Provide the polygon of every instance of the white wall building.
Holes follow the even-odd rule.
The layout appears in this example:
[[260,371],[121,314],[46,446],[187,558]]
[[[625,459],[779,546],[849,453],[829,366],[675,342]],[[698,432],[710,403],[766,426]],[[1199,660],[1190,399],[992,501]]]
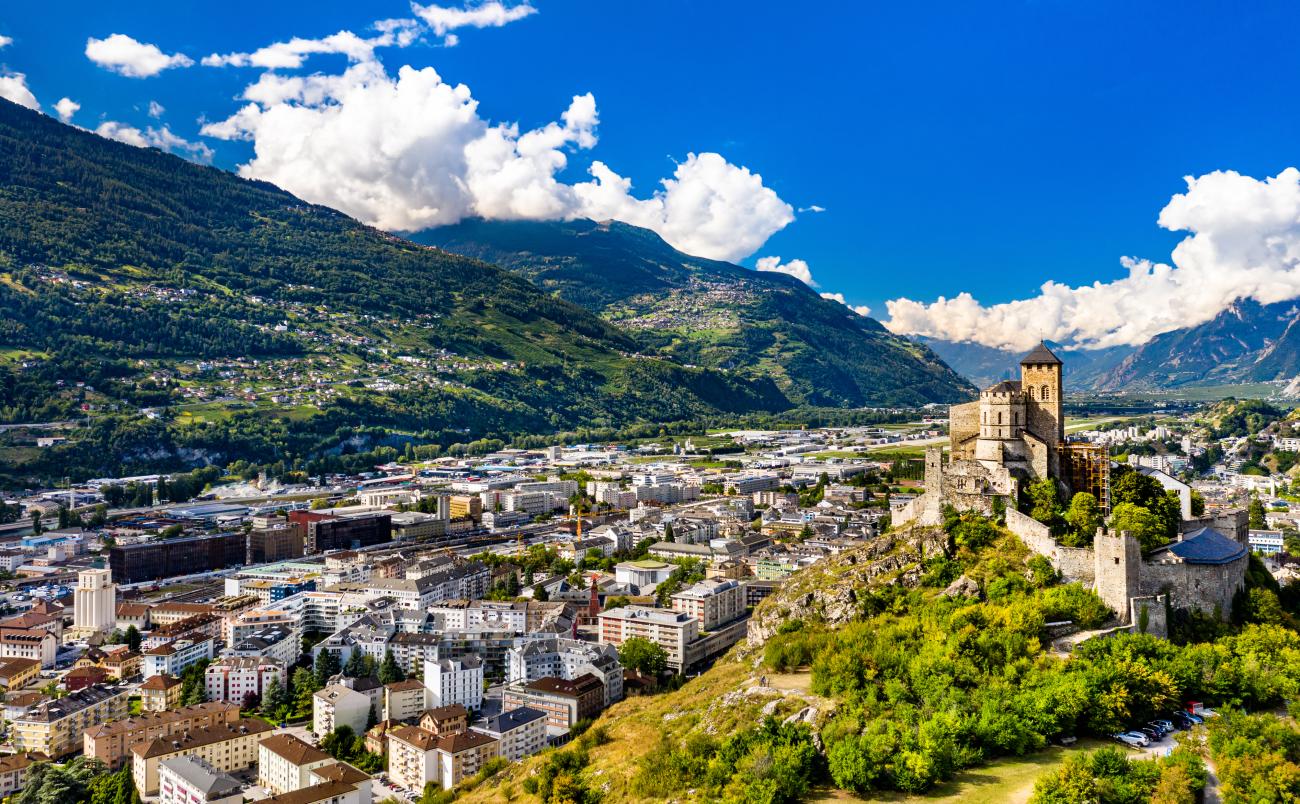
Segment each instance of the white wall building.
[[229,774],[219,770],[196,756],[181,755],[160,761],[158,770],[159,780],[158,804],[243,804],[243,787],[239,780]]
[[288,689],[288,680],[284,662],[275,659],[251,656],[224,657],[209,665],[205,671],[205,686],[208,701],[228,701],[241,704],[250,693],[263,697],[272,679],[278,679],[283,689]]
[[371,710],[371,700],[369,696],[340,685],[330,685],[316,692],[313,697],[313,730],[318,737],[323,737],[343,725],[349,725],[357,735],[364,734]]
[[74,591],[74,629],[83,634],[98,632],[111,632],[116,625],[116,586],[111,579],[111,569],[88,569],[78,572],[78,585]]
[[424,683],[430,694],[430,707],[434,708],[456,704],[460,704],[472,712],[476,712],[482,708],[483,686],[484,677],[482,660],[477,656],[472,655],[457,659],[425,660],[424,665]]

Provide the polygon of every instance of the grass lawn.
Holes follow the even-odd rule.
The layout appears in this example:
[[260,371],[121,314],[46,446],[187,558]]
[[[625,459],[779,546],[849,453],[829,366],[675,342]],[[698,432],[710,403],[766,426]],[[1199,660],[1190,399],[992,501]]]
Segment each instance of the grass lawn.
[[1043,773],[1057,767],[1070,754],[1102,747],[1105,742],[1093,740],[1082,740],[1070,749],[1054,746],[1027,756],[1000,759],[983,766],[968,769],[960,773],[951,781],[937,787],[927,794],[916,795],[889,793],[862,798],[837,790],[826,790],[809,798],[815,802],[850,801],[887,802],[891,804],[1023,804],[1029,800],[1036,780]]

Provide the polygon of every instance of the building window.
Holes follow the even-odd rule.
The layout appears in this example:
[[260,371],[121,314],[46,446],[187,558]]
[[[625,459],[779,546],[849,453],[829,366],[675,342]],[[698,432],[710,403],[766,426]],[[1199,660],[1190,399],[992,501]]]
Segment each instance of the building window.
[[1048,401],[1050,398],[1050,393],[1049,386],[1045,385],[1041,389],[1041,399],[1044,401]]

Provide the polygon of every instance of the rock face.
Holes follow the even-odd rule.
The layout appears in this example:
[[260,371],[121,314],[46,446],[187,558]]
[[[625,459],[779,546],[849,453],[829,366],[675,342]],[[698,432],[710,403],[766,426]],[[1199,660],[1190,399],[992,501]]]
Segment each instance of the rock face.
[[923,573],[922,562],[937,555],[948,554],[950,547],[948,535],[939,527],[912,525],[889,532],[862,546],[843,552],[791,577],[782,588],[759,606],[750,620],[747,649],[759,648],[787,621],[797,620],[834,626],[859,616],[858,594],[864,587],[900,584],[908,588],[917,586]]
[[940,593],[940,597],[960,597],[979,598],[980,594],[978,583],[965,575],[962,575]]

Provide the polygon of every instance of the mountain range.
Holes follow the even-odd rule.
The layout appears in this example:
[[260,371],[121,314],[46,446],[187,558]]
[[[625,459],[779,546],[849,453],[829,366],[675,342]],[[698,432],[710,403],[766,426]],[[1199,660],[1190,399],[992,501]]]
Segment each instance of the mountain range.
[[926,348],[896,336],[788,277],[685,256],[648,231],[618,224],[467,224],[426,237],[440,249],[391,235],[260,182],[106,139],[0,100],[0,422],[50,421],[91,412],[96,443],[79,457],[83,471],[101,474],[174,465],[176,461],[281,458],[363,446],[386,433],[407,433],[442,443],[562,430],[781,412],[808,406],[910,405],[961,400],[974,390]]
[[850,407],[959,401],[974,390],[927,348],[890,332],[877,322],[817,293],[796,278],[778,272],[759,272],[728,263],[690,256],[673,248],[654,232],[622,223],[584,220],[541,222],[471,220],[417,234],[414,239],[507,268],[561,299],[583,306],[637,342],[641,349],[682,363],[738,372],[746,376],[770,378],[793,403],[807,406]]
[[[1105,391],[1174,389],[1186,386],[1237,384],[1293,380],[1300,372],[1300,308],[1294,300],[1265,305],[1249,299],[1239,299],[1208,322],[1159,335],[1138,347],[1125,346],[1096,350],[1053,348],[1066,364],[1068,386],[1075,390]],[[1012,375],[1020,354],[975,344],[918,338],[961,374],[982,387]]]

